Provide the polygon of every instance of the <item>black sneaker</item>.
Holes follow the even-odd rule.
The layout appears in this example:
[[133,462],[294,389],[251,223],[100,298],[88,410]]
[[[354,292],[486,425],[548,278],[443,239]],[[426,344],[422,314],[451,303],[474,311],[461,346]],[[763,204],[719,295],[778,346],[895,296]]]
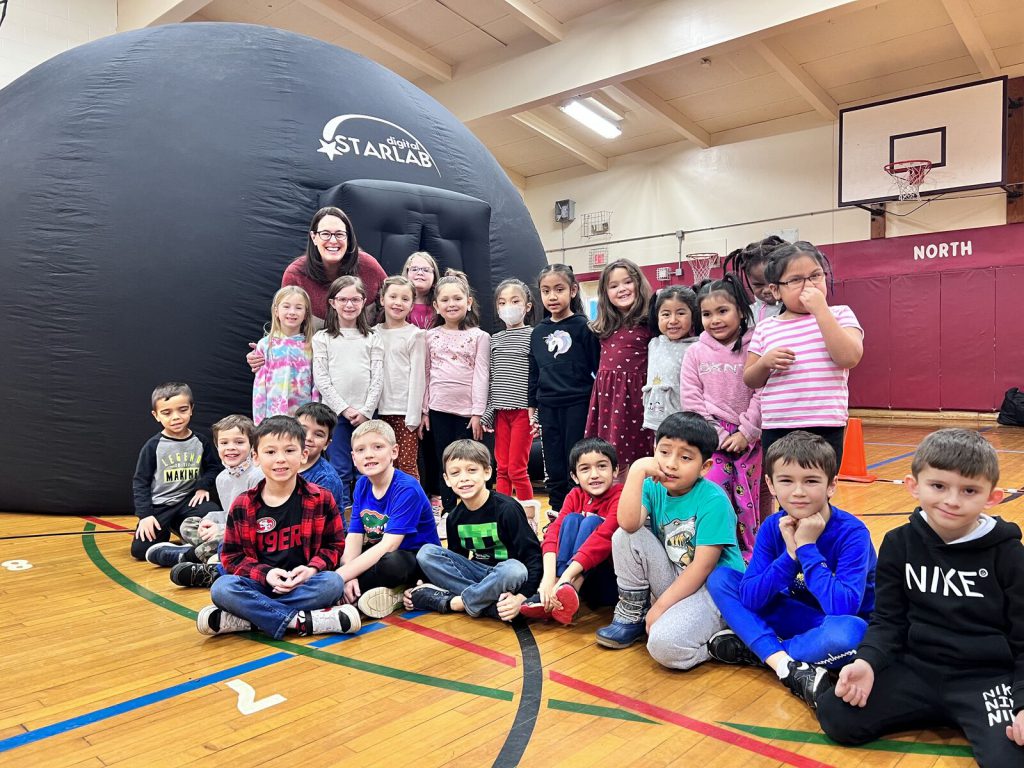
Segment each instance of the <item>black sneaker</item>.
[[743,665],[761,667],[765,666],[761,660],[750,649],[732,630],[725,629],[713,635],[707,643],[708,651],[712,658],[720,662],[728,664]]
[[191,549],[191,545],[178,545],[168,542],[162,542],[151,545],[145,554],[146,560],[161,567],[172,567],[182,561],[182,556]]
[[788,673],[786,677],[782,679],[782,683],[796,696],[801,699],[813,709],[816,708],[816,697],[823,690],[827,688],[828,681],[827,670],[823,667],[815,666],[807,663],[790,660],[787,665]]
[[184,587],[209,588],[220,574],[216,565],[187,562],[181,562],[171,568],[170,579],[174,584]]
[[451,612],[450,603],[454,595],[450,592],[429,583],[425,583],[412,588],[408,593],[414,610],[434,611],[442,614]]

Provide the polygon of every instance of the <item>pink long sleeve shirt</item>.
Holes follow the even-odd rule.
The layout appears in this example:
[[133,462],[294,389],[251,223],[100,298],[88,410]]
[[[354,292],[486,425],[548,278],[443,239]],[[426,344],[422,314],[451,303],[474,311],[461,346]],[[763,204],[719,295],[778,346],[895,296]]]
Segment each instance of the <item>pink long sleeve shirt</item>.
[[433,410],[465,417],[483,416],[487,407],[489,380],[490,335],[479,328],[460,330],[448,330],[442,326],[433,328],[426,332],[427,359],[426,364],[426,382],[423,411]]
[[752,331],[744,336],[740,352],[732,352],[732,344],[726,346],[717,341],[706,330],[689,349],[683,360],[680,377],[681,408],[700,414],[712,422],[722,440],[728,433],[716,422],[720,420],[736,425],[749,443],[759,439],[761,428],[760,394],[743,383],[743,370]]

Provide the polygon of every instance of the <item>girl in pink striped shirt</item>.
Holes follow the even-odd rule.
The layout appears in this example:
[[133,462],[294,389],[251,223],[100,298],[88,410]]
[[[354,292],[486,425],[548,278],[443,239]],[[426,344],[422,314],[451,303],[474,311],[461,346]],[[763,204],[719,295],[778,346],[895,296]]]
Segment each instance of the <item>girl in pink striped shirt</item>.
[[743,378],[748,387],[761,390],[762,450],[766,453],[772,442],[791,431],[801,429],[821,435],[832,445],[841,464],[845,428],[848,417],[848,371],[858,364],[863,354],[863,330],[851,309],[846,305],[828,306],[826,295],[830,268],[826,257],[813,245],[803,240],[774,250],[766,263],[765,275],[773,294],[786,308],[779,316],[765,319],[756,325],[748,350]]

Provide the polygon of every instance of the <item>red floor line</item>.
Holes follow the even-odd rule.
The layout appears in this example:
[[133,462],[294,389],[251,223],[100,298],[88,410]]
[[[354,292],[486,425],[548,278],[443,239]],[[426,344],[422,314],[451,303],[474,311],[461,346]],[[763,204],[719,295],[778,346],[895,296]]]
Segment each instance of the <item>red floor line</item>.
[[389,616],[381,621],[408,630],[447,644],[493,660],[510,667],[517,667],[517,661],[516,657],[492,650],[434,629],[421,626],[403,618],[395,616]]
[[690,718],[673,711],[632,698],[551,670],[548,675],[552,681],[595,697],[603,699],[640,713],[649,715],[745,750],[800,768],[833,768],[829,765],[722,728],[714,725]]
[[128,531],[133,529],[121,525],[100,519],[96,517],[82,515],[84,516],[80,516],[83,520],[112,529]]

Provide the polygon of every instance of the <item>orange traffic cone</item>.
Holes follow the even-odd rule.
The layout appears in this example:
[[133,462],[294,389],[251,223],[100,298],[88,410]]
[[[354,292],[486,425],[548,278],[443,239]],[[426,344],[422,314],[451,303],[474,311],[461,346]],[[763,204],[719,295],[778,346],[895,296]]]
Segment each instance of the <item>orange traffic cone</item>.
[[867,483],[873,483],[878,477],[867,473],[866,454],[863,436],[862,420],[858,418],[850,418],[845,432],[843,460],[838,475],[839,480]]

